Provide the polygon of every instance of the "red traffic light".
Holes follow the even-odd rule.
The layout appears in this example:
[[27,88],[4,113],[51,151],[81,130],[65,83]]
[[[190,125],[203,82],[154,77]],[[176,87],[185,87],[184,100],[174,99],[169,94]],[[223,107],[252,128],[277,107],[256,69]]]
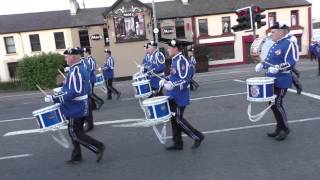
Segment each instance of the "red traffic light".
[[250,14],[249,10],[247,9],[239,11],[236,12],[237,16],[249,16]]
[[255,14],[261,13],[266,10],[258,6],[254,6],[253,5],[252,10],[254,14]]

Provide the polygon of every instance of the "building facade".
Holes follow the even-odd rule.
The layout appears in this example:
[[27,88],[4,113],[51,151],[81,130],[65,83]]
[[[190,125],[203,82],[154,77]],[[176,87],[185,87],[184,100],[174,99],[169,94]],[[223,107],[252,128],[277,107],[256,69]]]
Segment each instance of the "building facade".
[[[115,60],[115,76],[119,78],[132,76],[138,70],[135,63],[141,63],[144,53],[143,45],[149,40],[154,40],[151,4],[144,4],[137,0],[118,0],[110,7],[79,9],[76,0],[70,0],[70,10],[10,15],[0,16],[0,81],[7,81],[15,79],[15,68],[18,61],[25,56],[29,56],[44,52],[56,52],[61,53],[68,47],[92,47],[92,54],[96,57],[99,67],[104,63],[104,48],[110,49]],[[160,37],[166,39],[176,39],[193,42],[195,46],[195,54],[199,62],[204,62],[211,67],[247,63],[252,63],[249,52],[251,44],[254,40],[252,32],[233,32],[231,27],[237,24],[235,10],[253,4],[264,8],[266,25],[257,30],[257,36],[264,37],[268,35],[270,26],[277,21],[285,23],[290,27],[291,33],[297,37],[299,45],[300,55],[307,55],[310,42],[312,37],[311,4],[305,0],[286,1],[278,0],[246,0],[242,1],[208,0],[185,0],[183,1],[168,1],[155,3]],[[162,49],[167,45],[161,44]]]

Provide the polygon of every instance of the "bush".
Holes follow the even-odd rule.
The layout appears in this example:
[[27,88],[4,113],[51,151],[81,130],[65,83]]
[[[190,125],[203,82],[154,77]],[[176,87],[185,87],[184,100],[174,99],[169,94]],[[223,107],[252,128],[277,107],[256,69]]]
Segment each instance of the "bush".
[[24,88],[29,90],[33,90],[37,89],[35,85],[37,84],[45,88],[52,88],[56,86],[56,77],[58,73],[57,69],[63,69],[63,66],[65,66],[64,56],[60,54],[56,53],[43,53],[38,55],[32,56],[28,56],[24,57],[21,61],[18,62],[17,69],[17,78],[22,81]]

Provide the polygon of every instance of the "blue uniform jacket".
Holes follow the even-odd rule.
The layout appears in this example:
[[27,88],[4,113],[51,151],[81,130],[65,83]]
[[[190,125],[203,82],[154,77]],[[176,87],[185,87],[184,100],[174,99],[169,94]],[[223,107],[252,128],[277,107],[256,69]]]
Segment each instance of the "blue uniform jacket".
[[195,58],[196,57],[192,56],[190,57],[189,58],[189,65],[190,77],[192,78],[194,75],[196,71],[196,63],[197,63]]
[[[153,54],[149,55],[149,66],[148,71],[154,71],[152,72],[158,75],[158,76],[163,77],[165,76],[165,67],[166,69],[165,62],[165,58],[163,54],[164,53],[158,52],[160,51],[155,51]],[[159,84],[160,78],[152,74],[150,76],[150,84],[152,88],[154,88],[159,89]]]
[[[291,35],[287,35],[273,44],[273,45],[270,49],[266,59],[267,62],[274,65],[279,65],[280,69],[279,73],[274,74],[272,73],[266,72],[266,76],[269,77],[274,77],[275,79],[275,87],[282,88],[290,88],[292,85],[292,76],[291,71],[292,67],[294,67],[298,54],[298,50],[296,48],[295,43],[291,41],[290,36]],[[269,69],[270,65],[264,63],[264,69]]]
[[90,80],[91,84],[94,84],[96,81],[96,61],[94,57],[90,56],[88,56],[87,59],[88,65],[90,65],[89,68],[90,76]]
[[146,53],[142,61],[142,64],[144,67],[143,73],[146,73],[148,70],[150,65],[149,60],[149,55],[150,54]]
[[317,42],[316,44],[311,44],[309,47],[309,52],[313,55],[317,57],[319,60],[320,58],[320,46]]
[[186,106],[190,104],[190,95],[189,82],[190,84],[189,78],[190,74],[189,73],[189,63],[187,59],[181,54],[183,53],[178,54],[172,58],[172,63],[170,69],[170,74],[169,79],[175,86],[173,90],[169,91],[166,92],[166,94],[170,99],[174,99],[174,100],[179,107],[184,106]]
[[113,78],[114,76],[114,60],[110,55],[108,58],[107,56],[105,63],[102,68],[103,72],[103,75],[106,80],[109,79]]
[[78,118],[88,116],[88,92],[91,91],[87,88],[90,87],[89,76],[86,69],[85,68],[82,63],[79,62],[79,63],[72,66],[66,77],[65,82],[62,89],[62,93],[61,93],[57,95],[53,95],[53,99],[54,103],[61,103],[61,104],[60,108],[65,117],[70,118]]

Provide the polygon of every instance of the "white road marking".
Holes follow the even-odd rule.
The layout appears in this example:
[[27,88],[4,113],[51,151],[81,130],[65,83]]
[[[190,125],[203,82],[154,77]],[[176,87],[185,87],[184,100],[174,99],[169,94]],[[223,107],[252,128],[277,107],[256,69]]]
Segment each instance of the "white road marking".
[[4,96],[0,96],[0,99],[5,98],[17,97],[24,96],[28,96],[42,94],[40,93],[30,93],[26,94],[20,94],[14,95]]
[[248,92],[243,92],[239,93],[229,94],[220,95],[210,96],[197,98],[189,99],[192,101],[202,100],[205,99],[216,98],[225,97],[239,95],[245,94]]
[[28,117],[24,118],[20,118],[14,119],[0,120],[0,123],[7,122],[18,121],[30,119],[34,119],[34,117]]
[[[9,132],[3,135],[4,136],[11,136],[27,134],[42,133],[45,131],[42,129],[30,129],[28,130],[22,130]],[[96,122],[93,124],[98,125],[102,125],[115,124],[120,123],[135,122],[140,121],[145,119],[139,118],[141,119],[128,119],[118,120],[108,121]],[[67,127],[65,126],[63,126],[59,129],[67,129]]]
[[[315,99],[320,100],[320,95],[310,93],[302,91],[304,92],[300,93],[305,96],[310,97]],[[233,81],[243,83],[247,83],[245,81],[237,79],[234,79]],[[293,89],[289,88],[288,91],[291,92],[296,93],[297,91]]]
[[[245,126],[233,128],[219,129],[217,130],[203,131],[204,134],[213,134],[225,132],[236,131],[247,129],[250,129],[264,127],[276,125],[276,123],[266,123],[264,124],[260,124],[248,126]],[[291,124],[295,123],[299,123],[311,121],[320,120],[320,117],[314,117],[312,118],[301,119],[289,121],[287,122]],[[166,139],[172,138],[172,136],[167,136]],[[185,134],[182,136],[186,136]]]
[[0,157],[0,160],[12,159],[21,158],[32,156],[32,154],[23,154],[21,155],[16,155],[10,156]]

